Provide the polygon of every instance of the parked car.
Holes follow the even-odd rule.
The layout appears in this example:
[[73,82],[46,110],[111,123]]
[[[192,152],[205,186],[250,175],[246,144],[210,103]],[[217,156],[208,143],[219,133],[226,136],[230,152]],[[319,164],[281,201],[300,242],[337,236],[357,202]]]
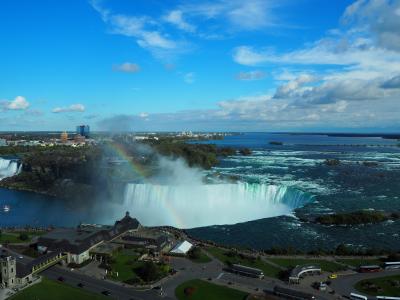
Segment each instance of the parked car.
[[111,294],[112,293],[106,290],[101,293],[106,296],[110,296]]
[[65,281],[64,277],[60,276],[59,278],[58,276],[58,281],[63,282]]
[[85,287],[84,286],[84,284],[82,283],[78,283],[78,285],[77,286],[81,288]]

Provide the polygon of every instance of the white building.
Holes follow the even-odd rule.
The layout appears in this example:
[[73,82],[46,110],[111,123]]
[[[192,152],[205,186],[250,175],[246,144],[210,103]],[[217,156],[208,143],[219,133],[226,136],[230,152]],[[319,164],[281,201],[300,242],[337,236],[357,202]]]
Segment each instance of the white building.
[[194,245],[189,242],[185,240],[176,245],[170,252],[171,254],[180,255],[186,255],[192,248],[193,246]]

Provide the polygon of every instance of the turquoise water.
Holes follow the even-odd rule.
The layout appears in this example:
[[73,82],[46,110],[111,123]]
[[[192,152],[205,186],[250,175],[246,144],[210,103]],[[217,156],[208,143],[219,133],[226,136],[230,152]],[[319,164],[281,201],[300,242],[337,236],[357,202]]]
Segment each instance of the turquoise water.
[[[372,209],[390,211],[400,211],[400,148],[396,146],[399,141],[377,138],[331,137],[315,135],[293,135],[250,133],[243,135],[228,137],[224,140],[214,142],[220,146],[247,147],[252,149],[253,153],[249,156],[234,156],[226,158],[213,171],[229,176],[235,176],[241,180],[249,182],[287,186],[307,192],[315,196],[314,201],[296,210],[296,216],[309,217],[336,212],[347,212],[362,209]],[[228,226],[215,226],[192,229],[190,233],[199,238],[259,249],[265,249],[274,246],[288,246],[299,247],[307,250],[321,247],[330,249],[343,242],[359,247],[370,247],[400,249],[400,222],[386,222],[381,224],[349,227],[326,227],[314,224],[300,222],[297,218],[283,216]],[[340,159],[341,163],[338,167],[330,167],[324,164],[325,159]],[[269,145],[269,141],[280,141],[285,143],[281,146]],[[377,163],[373,167],[363,165],[365,161]]]
[[[335,212],[343,212],[364,209],[400,210],[400,148],[396,146],[399,141],[374,137],[333,137],[317,135],[303,135],[251,133],[241,135],[229,136],[222,140],[210,141],[220,146],[245,147],[252,149],[251,156],[233,156],[225,158],[210,172],[236,177],[242,182],[279,187],[279,190],[289,190],[294,196],[304,192],[314,200],[293,207],[296,211],[295,215],[308,217]],[[237,245],[262,249],[278,246],[291,246],[306,249],[311,249],[320,247],[331,248],[342,242],[361,247],[381,247],[395,249],[400,249],[400,222],[387,222],[375,225],[356,226],[351,228],[343,227],[328,227],[302,222],[292,214],[291,210],[278,214],[265,214],[268,218],[254,214],[253,219],[262,219],[236,224],[234,212],[227,209],[220,212],[232,218],[226,218],[228,225],[208,226],[190,229],[190,233],[197,237]],[[90,199],[84,203],[68,202],[36,194],[0,189],[0,208],[8,204],[11,208],[9,212],[0,211],[0,226],[46,225],[75,226],[80,222],[110,224],[123,215],[124,211],[134,207],[131,203],[138,196],[136,192],[130,197],[115,202]],[[149,223],[148,209],[140,214],[142,207],[136,207],[139,220],[144,223]],[[163,213],[168,214],[166,210],[152,211],[154,219],[157,213],[161,220],[173,222],[180,217],[163,219]],[[329,167],[324,164],[325,159],[339,159],[342,163],[336,167]],[[140,193],[148,195],[162,193],[148,187]],[[286,203],[290,203],[291,193],[285,194],[282,198]],[[270,145],[269,141],[279,141],[285,143],[279,146]],[[363,166],[364,161],[375,162],[376,166]],[[178,195],[186,191],[179,191],[169,192]],[[252,219],[250,214],[246,218],[239,221]],[[131,214],[135,216],[135,211],[131,210]],[[270,206],[271,211],[277,207]],[[214,224],[211,219],[208,224]]]

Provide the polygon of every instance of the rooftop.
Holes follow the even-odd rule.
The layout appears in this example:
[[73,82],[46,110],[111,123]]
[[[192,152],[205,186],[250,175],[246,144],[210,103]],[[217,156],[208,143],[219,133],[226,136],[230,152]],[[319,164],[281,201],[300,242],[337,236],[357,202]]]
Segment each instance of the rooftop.
[[250,267],[241,265],[239,264],[233,264],[232,267],[234,270],[243,272],[252,274],[261,275],[263,274],[263,271],[261,269],[255,268]]
[[112,229],[112,226],[103,226],[85,225],[81,225],[76,228],[58,228],[51,231],[42,237],[47,239],[51,239],[55,241],[60,241],[65,240],[72,244],[79,244],[102,231],[103,230],[108,230]]
[[181,242],[174,247],[170,252],[176,254],[185,254],[194,246],[191,243],[185,240],[186,241]]
[[130,217],[128,211],[123,219],[115,222],[114,226],[96,225],[92,225],[84,224],[80,225],[76,228],[62,228],[56,229],[39,238],[38,243],[39,246],[44,246],[52,250],[59,248],[69,252],[77,254],[85,251],[97,244],[103,241],[108,241],[129,230],[136,230],[141,224],[135,219]]
[[303,273],[311,271],[317,271],[321,272],[321,267],[317,265],[307,265],[305,266],[296,266],[291,272],[290,277],[295,278],[297,278],[303,274]]

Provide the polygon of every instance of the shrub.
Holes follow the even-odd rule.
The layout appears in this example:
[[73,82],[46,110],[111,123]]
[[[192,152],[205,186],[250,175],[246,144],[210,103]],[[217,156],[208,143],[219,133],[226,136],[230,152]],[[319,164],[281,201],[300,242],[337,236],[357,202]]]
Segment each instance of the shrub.
[[144,281],[146,282],[150,282],[155,280],[159,278],[159,270],[156,264],[152,262],[146,262],[141,266],[139,267],[134,270],[137,275]]
[[29,238],[29,236],[25,233],[20,233],[19,238],[21,241],[27,241]]
[[193,295],[196,290],[196,288],[194,287],[189,286],[191,287],[186,287],[184,290],[184,292],[185,296],[190,297]]

